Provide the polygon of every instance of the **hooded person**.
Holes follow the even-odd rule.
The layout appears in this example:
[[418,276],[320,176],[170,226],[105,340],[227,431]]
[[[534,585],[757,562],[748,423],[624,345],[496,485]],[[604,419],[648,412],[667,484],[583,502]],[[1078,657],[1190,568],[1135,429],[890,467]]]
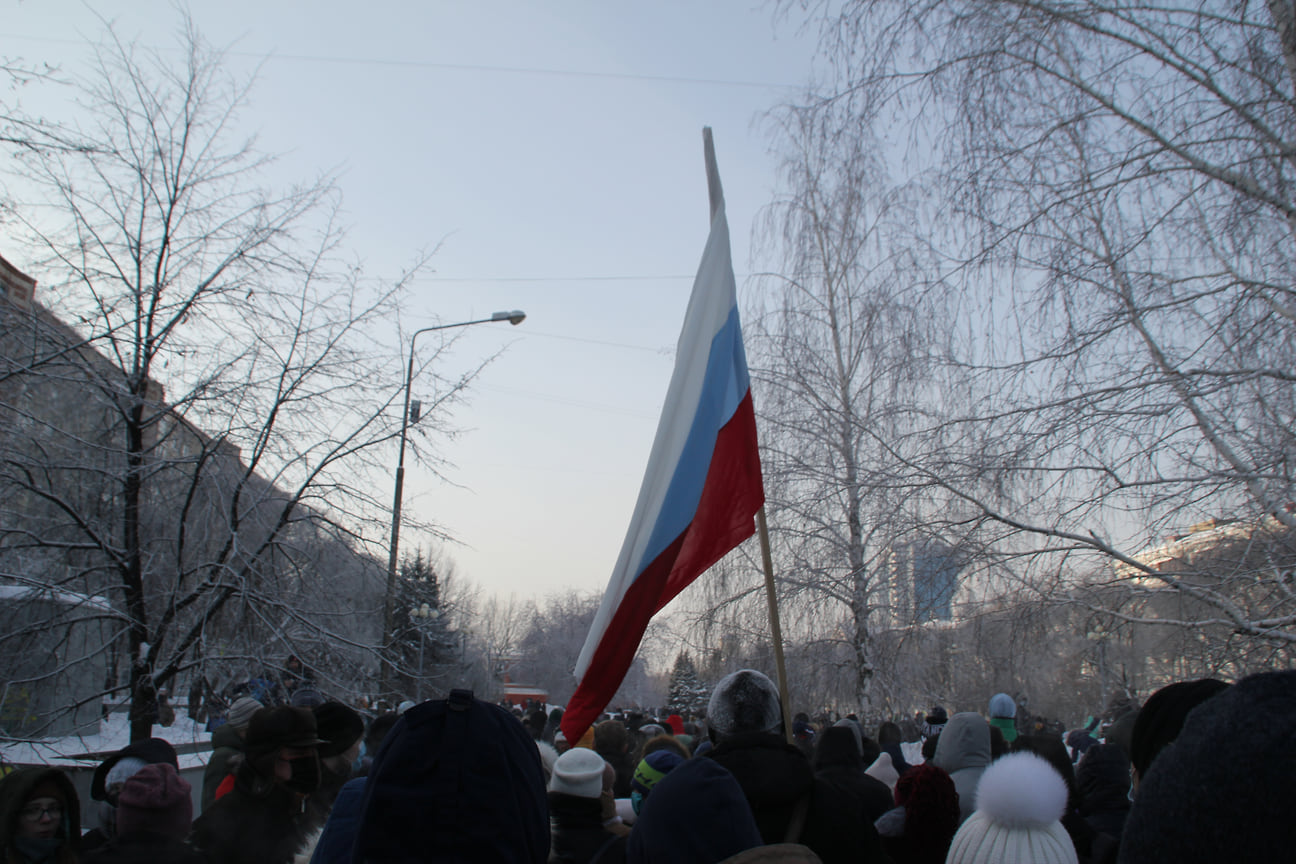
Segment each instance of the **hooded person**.
[[813,765],[815,777],[827,779],[859,800],[864,820],[872,823],[894,806],[891,788],[885,783],[865,773],[863,754],[862,736],[858,736],[849,728],[834,726],[824,731],[816,746]]
[[[343,855],[338,861],[473,862],[487,864],[541,864],[548,859],[551,835],[542,766],[536,744],[524,727],[504,708],[475,698],[470,691],[454,688],[446,699],[426,701],[404,712],[378,752],[364,788],[353,841],[337,843]],[[345,785],[324,832],[327,837],[351,784]]]
[[597,856],[599,862],[614,863],[625,859],[625,838],[605,829],[602,799],[607,762],[595,751],[583,748],[573,748],[559,757],[554,764],[548,788],[548,806],[551,828],[551,837],[549,861],[555,864],[587,864]]
[[264,706],[253,697],[245,696],[235,701],[228,712],[226,722],[214,730],[211,740],[213,749],[204,772],[200,804],[201,810],[206,811],[216,799],[217,790],[226,777],[235,772],[244,755],[246,729],[253,715]]
[[709,733],[715,745],[703,758],[713,759],[732,774],[743,791],[765,843],[802,843],[820,856],[825,863],[885,861],[877,834],[870,823],[861,823],[861,804],[849,793],[827,779],[816,778],[809,761],[798,748],[787,743],[781,734],[782,716],[778,690],[770,679],[756,670],[740,670],[725,677],[715,687],[708,708]]
[[[1064,780],[1047,760],[1028,750],[1005,755],[985,770],[976,791],[976,810],[954,834],[946,859],[947,864],[1079,864],[1072,842],[1060,820],[1067,805],[1067,789]],[[950,725],[960,716],[956,714]]]
[[252,861],[262,864],[285,864],[293,859],[317,824],[316,817],[307,806],[307,798],[319,788],[320,770],[317,746],[326,742],[318,736],[315,716],[309,709],[290,706],[258,709],[249,723],[246,739],[246,757],[238,769],[231,791],[218,800],[195,821],[191,842],[214,864],[241,864]]
[[1017,739],[1018,733],[1016,723],[1017,704],[1009,694],[1001,692],[991,697],[989,704],[989,723],[1000,730],[1006,743],[1010,745]]
[[931,761],[950,775],[958,792],[962,818],[966,820],[973,813],[975,793],[978,783],[991,760],[991,747],[989,725],[978,713],[964,712],[952,716],[940,734],[935,753]]
[[700,758],[683,761],[657,782],[643,803],[638,820],[628,839],[625,860],[631,864],[713,864],[762,844],[762,838],[740,786],[732,775],[713,760]]
[[0,780],[0,839],[6,864],[73,864],[79,859],[80,819],[78,796],[71,780],[59,769],[46,767],[25,767],[12,770]]
[[359,756],[365,731],[364,719],[348,706],[336,701],[329,701],[312,709],[316,722],[318,736],[326,742],[317,746],[321,774],[319,786],[310,796],[310,806],[315,812],[315,821],[322,826],[343,785],[352,777],[354,764]]
[[83,856],[81,864],[204,864],[205,857],[185,842],[191,828],[193,807],[191,787],[168,762],[148,764],[134,774],[121,786],[118,797],[117,833],[109,842]]
[[165,763],[178,770],[178,758],[173,746],[162,738],[151,738],[132,743],[111,755],[97,767],[92,777],[90,792],[91,798],[99,803],[98,813],[99,825],[81,837],[81,851],[83,855],[108,841],[116,832],[116,814],[118,793],[125,781],[147,765]]
[[1122,835],[1119,861],[1188,864],[1225,861],[1262,862],[1290,860],[1296,845],[1296,821],[1292,817],[1292,766],[1296,764],[1296,670],[1251,675],[1203,701],[1187,715],[1174,742],[1163,749],[1141,779]]

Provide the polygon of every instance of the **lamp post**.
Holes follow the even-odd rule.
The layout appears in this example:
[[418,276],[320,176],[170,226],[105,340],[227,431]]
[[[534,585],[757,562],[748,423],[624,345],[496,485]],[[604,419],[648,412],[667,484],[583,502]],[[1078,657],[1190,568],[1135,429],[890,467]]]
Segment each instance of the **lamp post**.
[[513,325],[520,324],[527,316],[520,310],[495,312],[488,318],[427,327],[415,331],[411,336],[408,364],[404,384],[404,398],[398,460],[395,476],[395,484],[390,535],[388,568],[385,594],[382,679],[381,692],[383,696],[390,695],[392,690],[392,673],[395,663],[390,654],[394,637],[394,613],[404,472],[404,461],[410,415],[412,378],[414,373],[415,347],[417,339],[421,334],[434,331],[465,327],[473,325],[506,321]]

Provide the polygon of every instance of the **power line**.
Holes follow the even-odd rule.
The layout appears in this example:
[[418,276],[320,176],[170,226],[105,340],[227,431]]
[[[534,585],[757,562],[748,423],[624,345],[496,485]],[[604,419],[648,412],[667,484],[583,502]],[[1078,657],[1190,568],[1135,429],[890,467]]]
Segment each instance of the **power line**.
[[[234,51],[225,51],[225,56],[238,57],[260,61],[279,61],[437,70],[445,71],[490,73],[651,82],[657,83],[770,89],[800,90],[801,85],[778,82],[665,75],[487,64],[450,63],[420,60],[266,52]],[[3,33],[0,37],[7,40],[25,40],[33,42],[82,46],[87,43],[82,40]]]

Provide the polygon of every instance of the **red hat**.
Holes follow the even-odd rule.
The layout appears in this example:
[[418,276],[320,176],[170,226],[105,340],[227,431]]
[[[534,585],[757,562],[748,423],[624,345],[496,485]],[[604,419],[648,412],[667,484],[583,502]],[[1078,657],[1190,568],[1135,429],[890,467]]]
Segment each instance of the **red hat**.
[[182,839],[190,833],[192,819],[191,787],[168,762],[146,765],[129,778],[123,785],[119,794],[117,814],[117,832],[121,837],[144,832],[162,834]]
[[667,719],[667,723],[670,727],[674,735],[680,735],[684,734],[684,724],[681,716],[677,714],[671,714]]

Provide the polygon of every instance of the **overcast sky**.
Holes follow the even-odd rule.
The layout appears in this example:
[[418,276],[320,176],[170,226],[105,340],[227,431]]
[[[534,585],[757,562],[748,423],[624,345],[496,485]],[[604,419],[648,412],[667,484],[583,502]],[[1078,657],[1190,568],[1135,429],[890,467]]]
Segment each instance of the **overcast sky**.
[[[466,330],[447,363],[471,364],[504,347],[456,418],[465,433],[442,446],[451,486],[417,463],[407,466],[405,512],[438,522],[463,544],[450,550],[460,575],[491,591],[539,594],[570,588],[603,591],[635,505],[693,276],[706,239],[708,212],[701,129],[712,125],[726,194],[741,301],[745,300],[752,223],[776,191],[775,161],[759,119],[762,112],[797,93],[813,72],[814,40],[764,6],[727,0],[627,4],[600,2],[291,2],[226,0],[192,5],[193,19],[209,42],[228,47],[235,71],[258,72],[248,117],[264,150],[289,154],[278,167],[285,183],[338,167],[354,252],[372,276],[394,276],[421,250],[439,246],[430,271],[416,286],[406,327],[470,319],[506,309],[525,309],[529,319],[518,328],[493,325]],[[103,33],[96,13],[114,21],[120,36],[169,47],[180,16],[168,2],[0,0],[0,56],[74,69],[86,56],[85,41]],[[404,533],[401,548],[411,551],[421,538]]]

